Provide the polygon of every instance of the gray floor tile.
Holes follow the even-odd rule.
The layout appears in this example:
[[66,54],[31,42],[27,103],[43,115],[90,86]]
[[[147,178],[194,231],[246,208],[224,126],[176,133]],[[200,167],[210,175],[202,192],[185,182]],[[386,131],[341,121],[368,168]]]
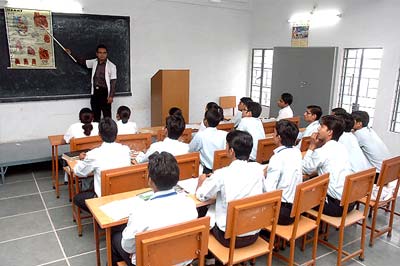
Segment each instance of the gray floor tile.
[[42,193],[43,198],[45,202],[47,208],[51,208],[61,206],[68,204],[72,204],[69,202],[68,189],[65,187],[60,187],[60,197],[58,198],[56,198],[56,194],[55,190],[52,189],[52,190]]
[[38,193],[38,190],[36,186],[36,183],[32,180],[33,181],[28,181],[12,183],[7,183],[3,185],[0,186],[0,198],[4,198],[18,196],[36,193]]
[[[73,266],[83,266],[81,265],[90,266],[96,266],[96,254],[94,250],[93,252],[92,252],[71,258],[69,258],[70,265]],[[100,255],[101,265],[104,266],[105,266],[107,262],[106,255],[106,250],[104,249],[100,251]]]
[[13,239],[45,232],[51,231],[52,229],[51,225],[46,212],[44,210],[39,212],[27,214],[19,216],[9,217],[11,218],[0,219],[0,242]]
[[48,262],[54,261],[63,258],[63,256],[58,243],[56,237],[54,233],[45,234],[0,244],[0,252],[1,264],[9,266],[13,265],[22,266],[30,266],[42,264]]
[[72,207],[70,206],[66,206],[48,210],[53,223],[56,229],[65,228],[63,227],[73,226],[77,224],[73,222],[72,211]]
[[31,196],[26,196],[8,199],[0,200],[0,217],[3,217],[30,212],[44,209],[44,208],[40,195],[29,195]]
[[32,181],[33,179],[33,177],[31,169],[18,170],[17,168],[20,166],[15,166],[8,168],[8,169],[5,176],[5,181],[6,183],[10,183],[22,181]]
[[38,179],[36,180],[38,184],[39,188],[41,192],[44,191],[48,191],[53,190],[52,180],[49,178],[45,178],[47,179]]
[[35,177],[36,178],[41,178],[39,179],[47,177],[50,178],[52,177],[51,165],[50,164],[48,169],[43,169],[33,170]]
[[67,262],[65,261],[67,260],[60,260],[62,261],[53,262],[55,263],[46,264],[46,266],[68,266]]

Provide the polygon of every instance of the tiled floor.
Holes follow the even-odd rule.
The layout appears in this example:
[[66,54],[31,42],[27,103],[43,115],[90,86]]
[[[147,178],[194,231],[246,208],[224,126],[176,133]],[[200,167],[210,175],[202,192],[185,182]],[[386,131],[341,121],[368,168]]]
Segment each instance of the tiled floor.
[[[76,225],[72,220],[71,207],[68,199],[66,186],[62,186],[60,199],[56,199],[51,183],[50,163],[22,166],[10,167],[6,176],[6,184],[0,186],[0,265],[9,266],[41,265],[58,266],[92,266],[96,265],[92,224],[90,220],[84,221],[83,236],[78,238]],[[356,259],[346,262],[345,266],[362,265],[370,266],[381,265],[398,265],[400,258],[400,217],[395,216],[393,233],[391,238],[383,236],[376,241],[375,245],[371,248],[366,244],[365,260],[362,262]],[[325,246],[319,245],[317,265],[336,265],[336,253]],[[353,226],[346,230],[345,241],[346,249],[353,250],[359,246],[360,226]],[[300,263],[304,262],[310,258],[311,250],[311,245],[308,245],[304,253],[296,247],[296,261]],[[101,245],[101,251],[102,265],[106,266],[105,253],[105,243],[103,238]],[[265,256],[257,259],[256,265],[267,265]],[[337,238],[336,231],[332,230],[330,241],[336,244]],[[383,213],[379,220],[381,224],[387,220],[387,216]],[[273,265],[286,265],[274,258]],[[282,254],[288,254],[288,248]],[[396,208],[400,211],[400,205]]]

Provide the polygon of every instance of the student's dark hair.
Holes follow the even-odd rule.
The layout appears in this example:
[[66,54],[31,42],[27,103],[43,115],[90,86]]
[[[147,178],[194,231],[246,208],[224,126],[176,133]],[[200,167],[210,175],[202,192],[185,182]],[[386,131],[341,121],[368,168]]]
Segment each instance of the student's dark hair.
[[179,180],[179,176],[180,172],[177,161],[173,155],[167,152],[156,152],[149,156],[149,160],[148,165],[149,176],[159,190],[168,190],[172,188],[176,185]]
[[176,107],[171,107],[169,110],[169,115],[181,115],[182,117],[182,110],[180,108]]
[[131,113],[131,111],[129,107],[125,106],[120,106],[117,111],[117,113],[123,124],[127,123],[129,120]]
[[240,99],[240,103],[241,101],[244,105],[248,106],[247,105],[248,102],[252,102],[253,100],[249,97],[243,97]]
[[296,124],[288,120],[282,119],[284,120],[279,120],[276,124],[275,128],[277,133],[277,135],[279,135],[281,140],[281,144],[285,146],[290,147],[294,146],[299,132],[299,130]]
[[345,128],[345,123],[343,119],[342,118],[335,115],[326,115],[321,118],[321,125],[325,125],[330,131],[331,129],[333,133],[332,135],[332,139],[338,141],[340,137],[343,133]]
[[207,121],[209,127],[217,127],[221,120],[222,122],[223,118],[223,112],[222,108],[218,106],[217,108],[213,108],[209,109],[206,111],[204,116],[206,121]]
[[168,131],[168,138],[177,140],[182,134],[185,129],[185,121],[182,115],[171,115],[166,118],[166,127]]
[[335,114],[333,115],[339,115],[346,114],[347,112],[344,108],[338,107],[336,108],[334,108],[330,111],[333,113]]
[[208,110],[212,108],[218,108],[219,106],[217,103],[213,102],[208,102],[205,109]]
[[316,115],[316,120],[319,120],[321,118],[322,114],[322,110],[320,106],[314,105],[311,105],[307,106],[307,109],[309,109],[311,113],[311,114]]
[[86,136],[90,136],[92,129],[93,131],[93,127],[92,123],[94,118],[94,115],[91,109],[87,108],[82,108],[79,113],[79,120],[85,125],[81,126],[84,131],[84,135]]
[[102,48],[106,50],[108,53],[108,51],[107,47],[103,44],[99,44],[96,49],[96,51],[97,53],[99,49]]
[[253,102],[248,102],[246,106],[248,111],[252,113],[252,117],[258,118],[260,115],[262,111],[261,105],[259,103],[255,102],[251,101]]
[[363,127],[364,127],[368,126],[369,122],[369,114],[367,112],[363,111],[355,111],[351,114],[353,118],[356,122],[361,122]]
[[234,150],[235,154],[235,157],[240,160],[248,160],[253,147],[253,139],[251,135],[247,132],[245,131],[236,130],[229,132],[226,137],[227,145]]
[[101,138],[104,142],[110,143],[114,142],[117,136],[118,132],[117,124],[109,117],[104,117],[106,118],[101,119],[99,125],[99,134]]
[[355,122],[354,124],[354,120],[351,114],[347,113],[343,114],[339,114],[339,115],[334,114],[337,116],[342,118],[345,124],[344,132],[351,132],[352,128],[353,129]]
[[289,105],[291,105],[293,101],[293,96],[289,93],[284,93],[281,95],[281,99],[284,100],[282,101]]

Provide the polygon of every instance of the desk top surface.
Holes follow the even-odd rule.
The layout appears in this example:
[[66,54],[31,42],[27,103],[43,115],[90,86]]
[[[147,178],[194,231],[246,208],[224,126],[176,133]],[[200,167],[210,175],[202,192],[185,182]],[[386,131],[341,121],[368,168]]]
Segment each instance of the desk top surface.
[[64,135],[51,135],[47,137],[49,138],[48,139],[51,145],[54,146],[63,145],[67,144],[64,139]]

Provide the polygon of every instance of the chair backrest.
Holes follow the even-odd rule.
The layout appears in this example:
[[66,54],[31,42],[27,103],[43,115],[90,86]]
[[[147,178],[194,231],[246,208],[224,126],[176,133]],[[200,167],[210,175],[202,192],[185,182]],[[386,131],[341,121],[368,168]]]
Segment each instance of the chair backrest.
[[220,123],[217,127],[218,130],[223,130],[229,132],[233,130],[234,128],[234,123]]
[[179,167],[180,173],[179,179],[182,180],[194,177],[198,177],[199,176],[199,172],[200,156],[199,152],[192,152],[194,153],[190,153],[182,155],[175,156],[176,159]]
[[169,266],[174,265],[193,259],[198,259],[199,261],[198,266],[204,266],[205,256],[208,252],[209,224],[209,217],[202,217],[204,218],[197,219],[187,222],[165,227],[159,229],[146,231],[141,233],[137,233],[135,237],[136,245],[136,266],[142,266],[146,265],[153,266]]
[[132,150],[138,151],[142,151],[149,148],[151,144],[151,134],[149,133],[140,133],[138,134],[132,134],[118,135],[116,141],[117,142],[128,146]]
[[269,161],[273,154],[273,150],[277,147],[274,141],[274,138],[269,138],[265,139],[261,139],[258,141],[257,148],[256,161],[259,163],[264,163],[268,161]]
[[378,178],[377,184],[379,188],[376,198],[380,200],[383,187],[389,183],[395,180],[399,180],[398,181],[394,190],[393,195],[397,195],[399,189],[400,181],[400,156],[398,156],[383,161],[382,164],[381,171]]
[[113,169],[105,170],[101,171],[101,192],[102,196],[131,191],[148,187],[148,163],[133,165],[131,166]]
[[263,126],[265,134],[270,134],[274,132],[274,129],[276,125],[276,121],[271,121],[273,122],[263,122]]
[[311,136],[306,136],[308,137],[303,137],[301,140],[300,151],[303,152],[308,150],[311,140]]
[[232,115],[234,115],[234,113],[236,105],[236,96],[222,96],[220,97],[219,98],[219,106],[223,109],[228,109],[232,108]]
[[[179,140],[185,143],[190,143],[192,138],[192,132],[193,132],[192,128],[185,128],[185,129],[182,134],[179,138]],[[167,137],[166,135],[166,131],[162,129],[157,131],[157,141],[162,141]]]
[[296,116],[291,118],[286,118],[283,120],[288,120],[296,124],[299,129],[300,125],[300,116]]
[[224,150],[216,150],[214,153],[213,167],[213,171],[228,166],[232,161],[232,159],[228,157],[228,153],[225,148]]
[[88,136],[90,137],[76,138],[72,138],[70,141],[70,151],[77,151],[82,150],[93,149],[99,147],[103,142],[100,136]]

